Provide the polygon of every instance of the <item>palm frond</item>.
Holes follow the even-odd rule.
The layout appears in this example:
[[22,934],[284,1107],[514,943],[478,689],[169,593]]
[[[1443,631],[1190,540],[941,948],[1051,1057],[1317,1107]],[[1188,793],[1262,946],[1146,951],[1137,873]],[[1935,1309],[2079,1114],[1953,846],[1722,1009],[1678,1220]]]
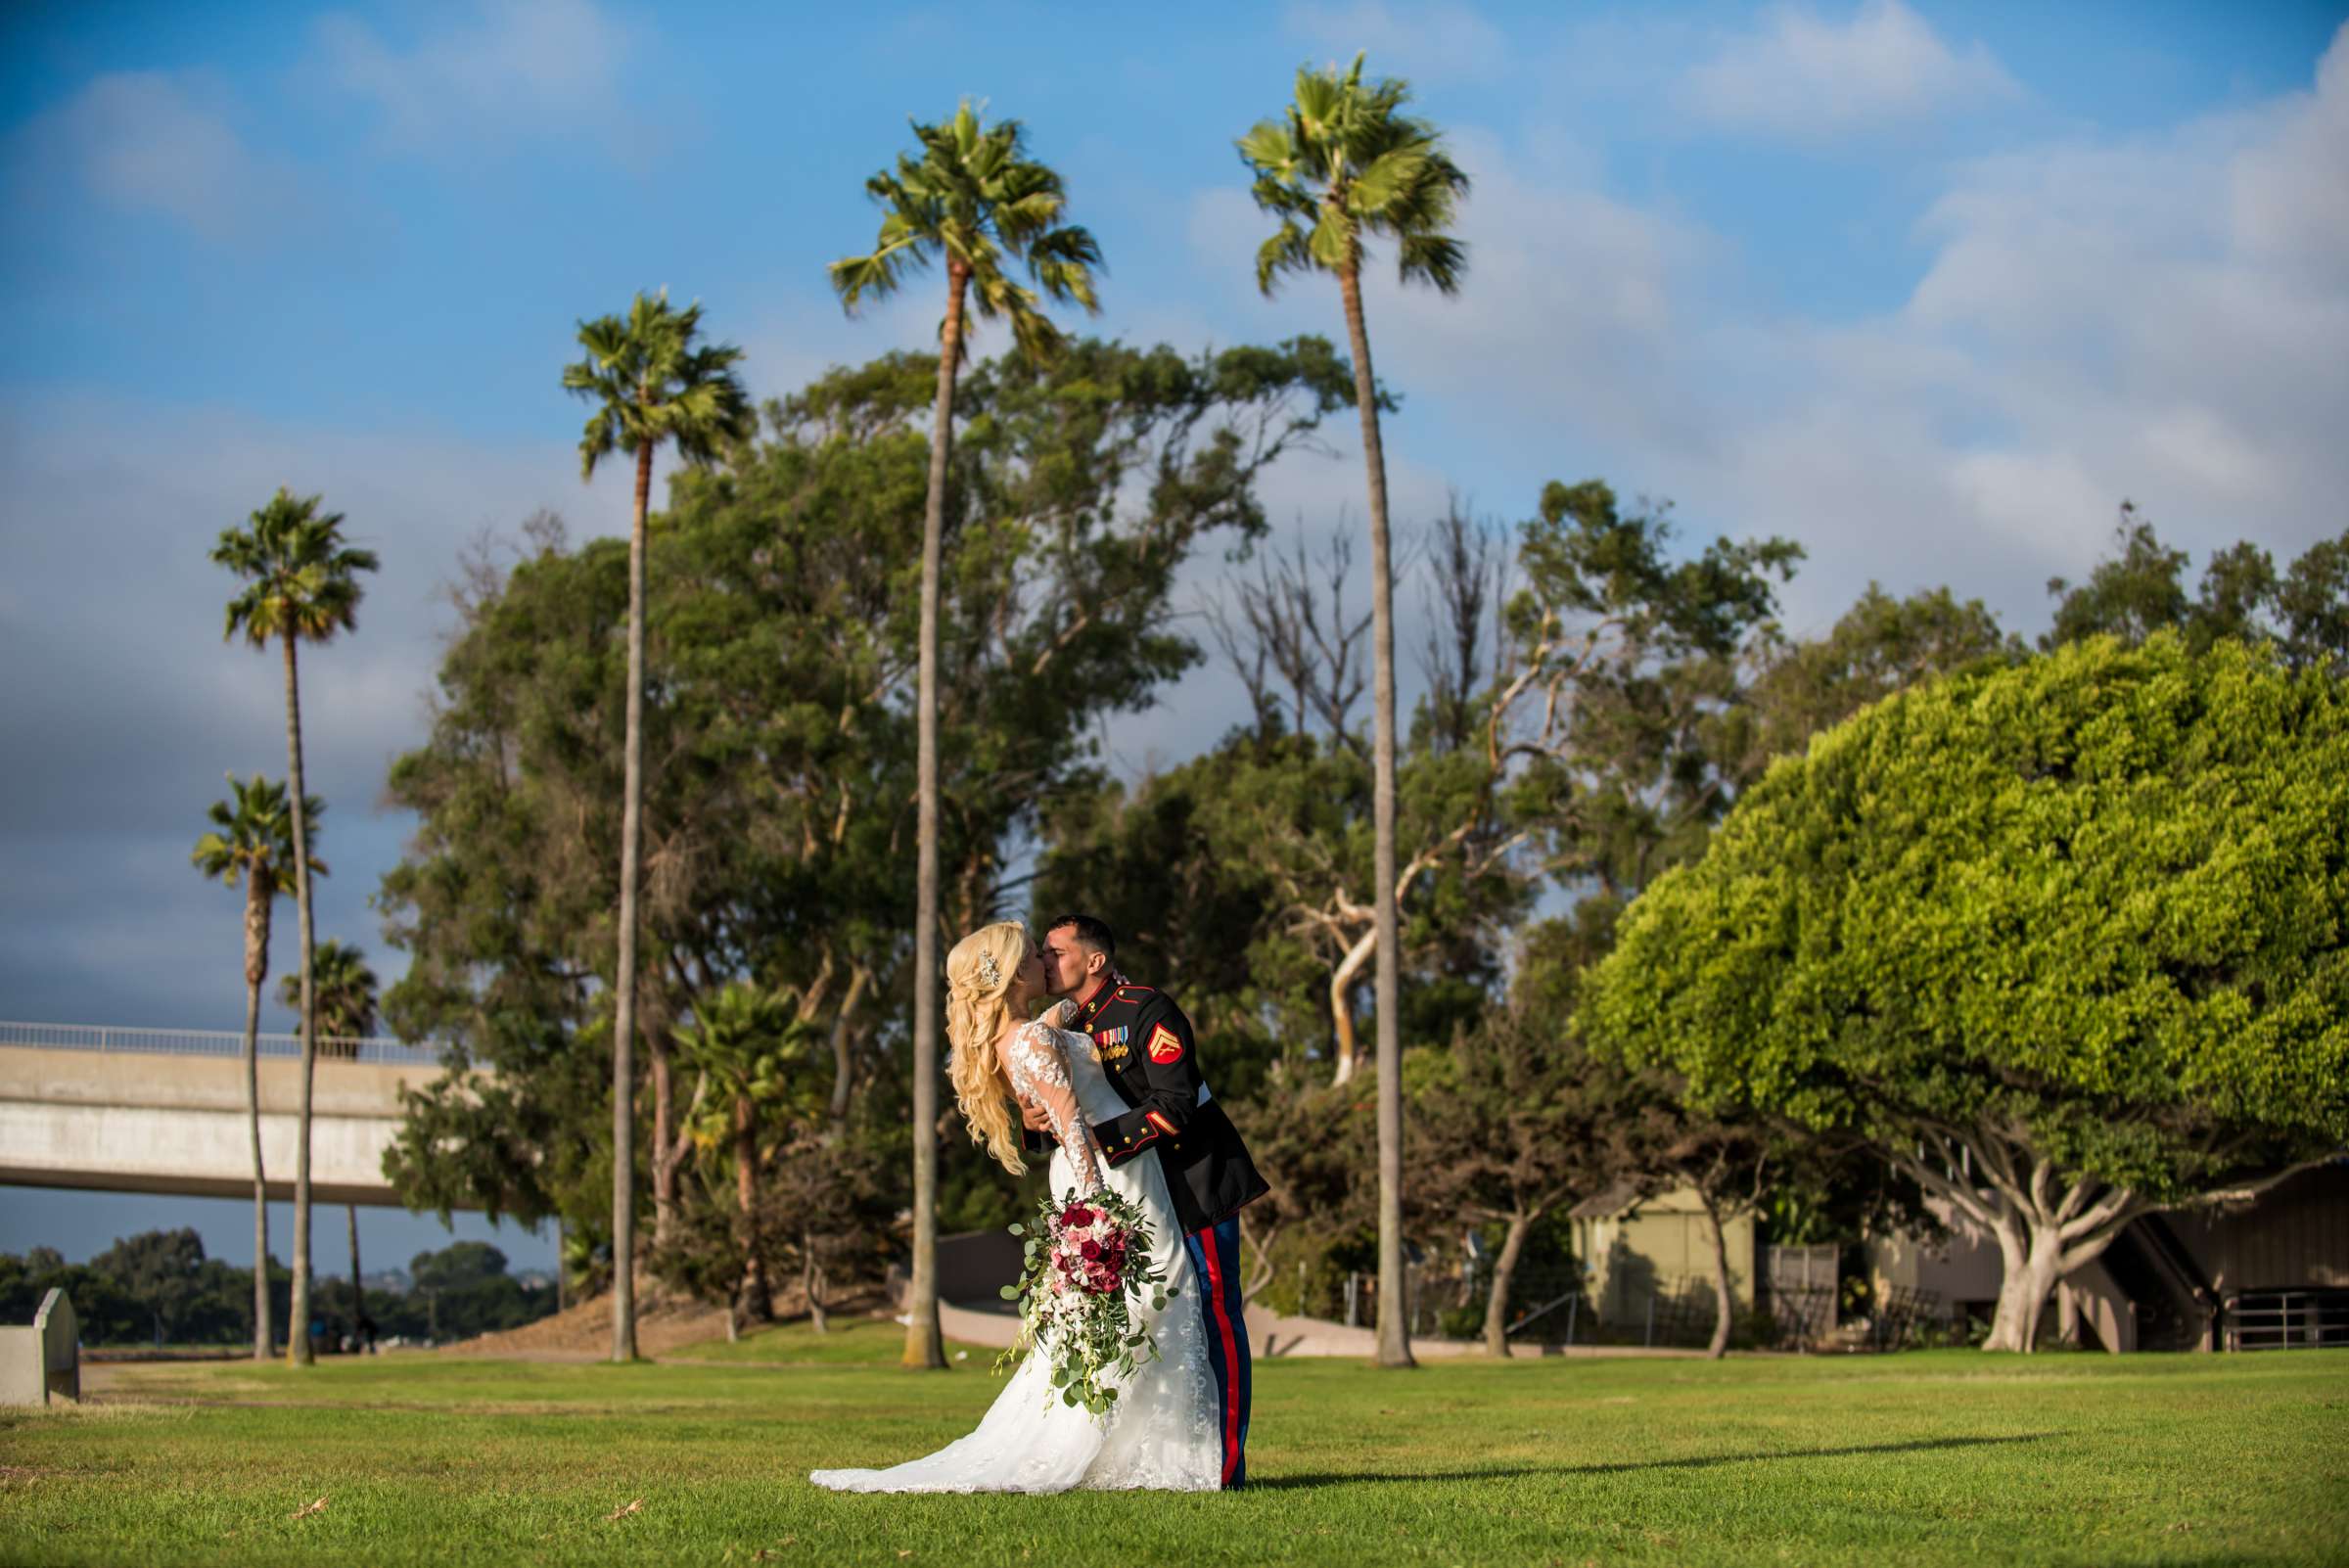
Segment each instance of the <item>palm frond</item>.
[[1449,156],[1434,125],[1404,113],[1412,93],[1402,78],[1363,79],[1363,56],[1358,54],[1347,69],[1300,68],[1291,103],[1280,117],[1261,120],[1233,144],[1253,173],[1252,198],[1281,225],[1256,252],[1259,288],[1269,294],[1281,273],[1314,267],[1336,271],[1359,269],[1365,234],[1395,240],[1402,279],[1455,293],[1467,267],[1466,247],[1449,232],[1469,187],[1468,177]]
[[703,310],[699,300],[679,308],[668,303],[665,290],[656,295],[636,294],[624,319],[613,315],[579,323],[577,339],[587,357],[565,368],[563,387],[593,406],[580,440],[582,478],[591,478],[601,459],[617,449],[631,454],[668,440],[690,462],[706,461],[726,443],[747,437],[756,422],[751,403],[733,371],[743,352],[731,346],[699,343]]
[[[978,108],[964,99],[949,117],[937,123],[910,122],[918,151],[898,155],[895,173],[877,173],[865,185],[886,209],[873,253],[833,262],[827,274],[850,313],[866,294],[885,295],[898,287],[908,270],[942,259],[967,277],[971,308],[984,320],[1008,319],[1022,352],[1050,353],[1061,340],[1036,307],[1039,296],[1098,309],[1093,273],[1101,264],[1100,250],[1087,230],[1061,222],[1067,206],[1060,174],[1027,156],[1025,129],[1016,119],[986,123]],[[1036,288],[1015,284],[1004,271],[1006,258],[1019,262]],[[967,332],[960,351],[970,352]]]
[[320,642],[355,625],[355,610],[362,596],[357,574],[379,570],[379,559],[373,551],[347,545],[342,536],[343,514],[319,512],[321,496],[298,498],[282,486],[267,504],[252,514],[245,529],[224,530],[209,557],[244,580],[245,585],[224,609],[224,640],[233,640],[241,633],[255,647],[281,636]]

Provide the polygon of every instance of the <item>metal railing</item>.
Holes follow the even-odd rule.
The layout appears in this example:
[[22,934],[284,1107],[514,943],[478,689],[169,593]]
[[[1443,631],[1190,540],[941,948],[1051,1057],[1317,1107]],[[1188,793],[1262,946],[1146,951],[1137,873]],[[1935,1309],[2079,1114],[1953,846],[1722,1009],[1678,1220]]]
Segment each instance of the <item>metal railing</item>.
[[[232,1058],[243,1056],[243,1032],[143,1029],[103,1026],[0,1022],[0,1046]],[[321,1037],[319,1059],[326,1062],[350,1061],[381,1065],[434,1067],[441,1063],[441,1048],[430,1043],[415,1045],[385,1038]],[[256,1037],[257,1053],[265,1059],[299,1058],[299,1036],[264,1032]]]
[[2335,1288],[2258,1290],[2229,1297],[2226,1303],[2227,1342],[2230,1351],[2349,1346],[2349,1289]]

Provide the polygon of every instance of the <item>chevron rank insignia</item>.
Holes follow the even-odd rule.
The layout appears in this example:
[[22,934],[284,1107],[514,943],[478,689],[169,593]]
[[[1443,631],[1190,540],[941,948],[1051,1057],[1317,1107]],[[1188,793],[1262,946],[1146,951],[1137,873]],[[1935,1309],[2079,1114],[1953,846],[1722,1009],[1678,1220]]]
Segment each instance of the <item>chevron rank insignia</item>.
[[1170,1027],[1162,1024],[1155,1027],[1147,1043],[1148,1054],[1153,1062],[1162,1065],[1173,1064],[1181,1058],[1182,1046],[1179,1038]]

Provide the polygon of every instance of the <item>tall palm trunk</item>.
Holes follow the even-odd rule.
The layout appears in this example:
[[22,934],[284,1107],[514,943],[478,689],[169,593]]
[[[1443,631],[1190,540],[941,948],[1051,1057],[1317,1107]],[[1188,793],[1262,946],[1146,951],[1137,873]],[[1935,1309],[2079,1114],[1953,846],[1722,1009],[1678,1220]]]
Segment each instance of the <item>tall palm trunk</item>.
[[745,1260],[740,1292],[744,1315],[770,1322],[773,1316],[771,1293],[762,1261],[758,1253],[756,1221],[758,1161],[755,1107],[749,1095],[737,1095],[733,1109],[739,1234]]
[[659,986],[653,986],[646,1000],[647,1018],[642,1029],[649,1054],[648,1075],[654,1098],[648,1163],[654,1212],[654,1249],[658,1251],[668,1246],[674,1237],[684,1167],[694,1145],[682,1131],[674,1132],[674,1077],[665,1018],[658,997]]
[[623,810],[622,831],[613,1092],[614,1169],[612,1360],[630,1362],[637,1357],[633,1292],[634,1230],[633,1070],[637,946],[637,912],[641,813],[641,740],[647,528],[654,446],[649,441],[639,444],[630,543],[623,769]]
[[917,894],[912,1043],[912,1122],[914,1164],[913,1253],[908,1291],[908,1323],[902,1364],[919,1368],[945,1368],[937,1299],[938,1051],[939,792],[937,752],[940,588],[944,502],[952,429],[952,411],[968,268],[959,262],[948,261],[949,297],[943,330],[923,537],[917,705]]
[[352,1288],[352,1311],[351,1333],[354,1346],[362,1352],[366,1347],[366,1336],[361,1325],[365,1316],[363,1275],[361,1264],[355,1202],[346,1205],[350,1258],[350,1276]]
[[271,904],[276,892],[266,873],[249,868],[245,936],[245,974],[248,986],[248,1005],[243,1042],[249,1125],[253,1174],[254,1229],[253,1303],[253,1356],[256,1362],[268,1360],[273,1353],[269,1285],[266,1271],[268,1253],[268,1216],[257,1078],[257,1028],[262,989],[266,976]]
[[1385,469],[1373,373],[1361,300],[1358,254],[1338,272],[1354,365],[1367,480],[1371,544],[1374,666],[1374,898],[1376,959],[1374,988],[1379,1193],[1377,1362],[1384,1367],[1415,1365],[1408,1343],[1402,1225],[1402,1120],[1400,1075],[1399,927],[1396,881],[1396,715],[1392,571]]
[[284,639],[288,726],[290,801],[294,850],[299,948],[299,1015],[300,1048],[294,1239],[289,1324],[289,1355],[292,1364],[306,1365],[314,1360],[309,1337],[311,1252],[311,1133],[316,1051],[313,919],[309,855],[306,849],[306,820],[296,641],[290,629]]

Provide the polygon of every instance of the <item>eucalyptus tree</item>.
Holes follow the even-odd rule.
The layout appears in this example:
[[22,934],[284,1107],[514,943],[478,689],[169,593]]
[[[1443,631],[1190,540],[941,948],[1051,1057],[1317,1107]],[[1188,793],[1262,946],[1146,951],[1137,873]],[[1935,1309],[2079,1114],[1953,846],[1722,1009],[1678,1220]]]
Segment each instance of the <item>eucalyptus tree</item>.
[[[338,1055],[356,1057],[359,1041],[375,1030],[378,1011],[379,981],[358,947],[332,939],[320,945],[313,956],[315,1009],[322,1038]],[[363,1288],[355,1202],[346,1204],[347,1236],[350,1253],[354,1333],[363,1311]],[[281,987],[281,1000],[290,1007],[297,1003],[294,976]]]
[[618,449],[635,458],[628,576],[625,718],[613,1059],[614,1190],[614,1296],[612,1360],[626,1362],[636,1356],[633,1306],[633,1087],[637,963],[637,894],[640,873],[646,529],[655,450],[668,441],[689,464],[709,463],[727,443],[746,439],[755,429],[755,413],[732,368],[742,355],[738,347],[699,343],[701,306],[671,307],[664,291],[658,298],[637,294],[626,317],[612,315],[578,323],[577,338],[587,356],[564,368],[563,387],[594,405],[580,442],[583,480],[591,480],[601,460]]
[[[917,707],[917,848],[913,1041],[914,1229],[905,1365],[942,1368],[945,1365],[936,1300],[939,851],[938,697],[940,575],[956,380],[966,349],[966,298],[983,319],[1006,322],[1020,350],[1032,360],[1046,357],[1060,346],[1060,334],[1040,308],[1039,294],[1098,310],[1091,275],[1101,255],[1087,229],[1060,222],[1066,200],[1059,173],[1026,156],[1024,127],[1013,119],[987,126],[967,100],[949,120],[911,126],[920,148],[866,181],[867,192],[885,210],[873,252],[831,263],[830,278],[852,315],[864,298],[893,294],[909,272],[943,257],[947,285],[940,346],[923,534]],[[1015,282],[1006,263],[1023,265],[1036,288]]]
[[[246,891],[244,952],[247,1005],[243,1041],[249,1130],[253,1169],[254,1247],[253,1332],[254,1360],[266,1360],[273,1352],[267,1273],[268,1219],[257,1085],[257,1033],[261,989],[266,977],[274,901],[290,876],[295,856],[292,821],[284,785],[258,775],[244,782],[231,775],[228,780],[234,799],[212,803],[207,814],[212,826],[196,843],[190,858],[204,876]],[[314,824],[324,807],[314,797],[306,803],[305,819]],[[317,874],[327,874],[324,863],[311,856],[308,866]]]
[[347,544],[342,533],[343,514],[320,512],[320,495],[298,498],[282,487],[265,506],[252,514],[247,528],[222,530],[210,560],[234,573],[246,585],[226,606],[224,639],[242,635],[257,650],[276,640],[282,643],[286,692],[291,831],[300,956],[300,1069],[289,1356],[295,1364],[308,1364],[313,1357],[307,1333],[310,1265],[310,1140],[316,1046],[313,932],[299,685],[298,643],[330,641],[338,631],[353,629],[362,593],[358,574],[379,569],[375,552]]
[[1390,1367],[1412,1364],[1405,1319],[1401,1176],[1403,1133],[1400,1075],[1400,971],[1396,831],[1396,720],[1392,569],[1387,490],[1377,396],[1360,289],[1367,238],[1393,242],[1402,283],[1426,283],[1447,296],[1456,293],[1466,266],[1465,246],[1448,231],[1469,184],[1433,125],[1405,114],[1409,85],[1397,77],[1364,82],[1359,54],[1347,70],[1299,69],[1293,99],[1281,117],[1263,120],[1236,144],[1254,175],[1253,197],[1280,224],[1257,254],[1258,285],[1268,296],[1283,273],[1318,271],[1335,274],[1348,329],[1369,493],[1374,666],[1374,897],[1380,1201],[1378,1360]]

